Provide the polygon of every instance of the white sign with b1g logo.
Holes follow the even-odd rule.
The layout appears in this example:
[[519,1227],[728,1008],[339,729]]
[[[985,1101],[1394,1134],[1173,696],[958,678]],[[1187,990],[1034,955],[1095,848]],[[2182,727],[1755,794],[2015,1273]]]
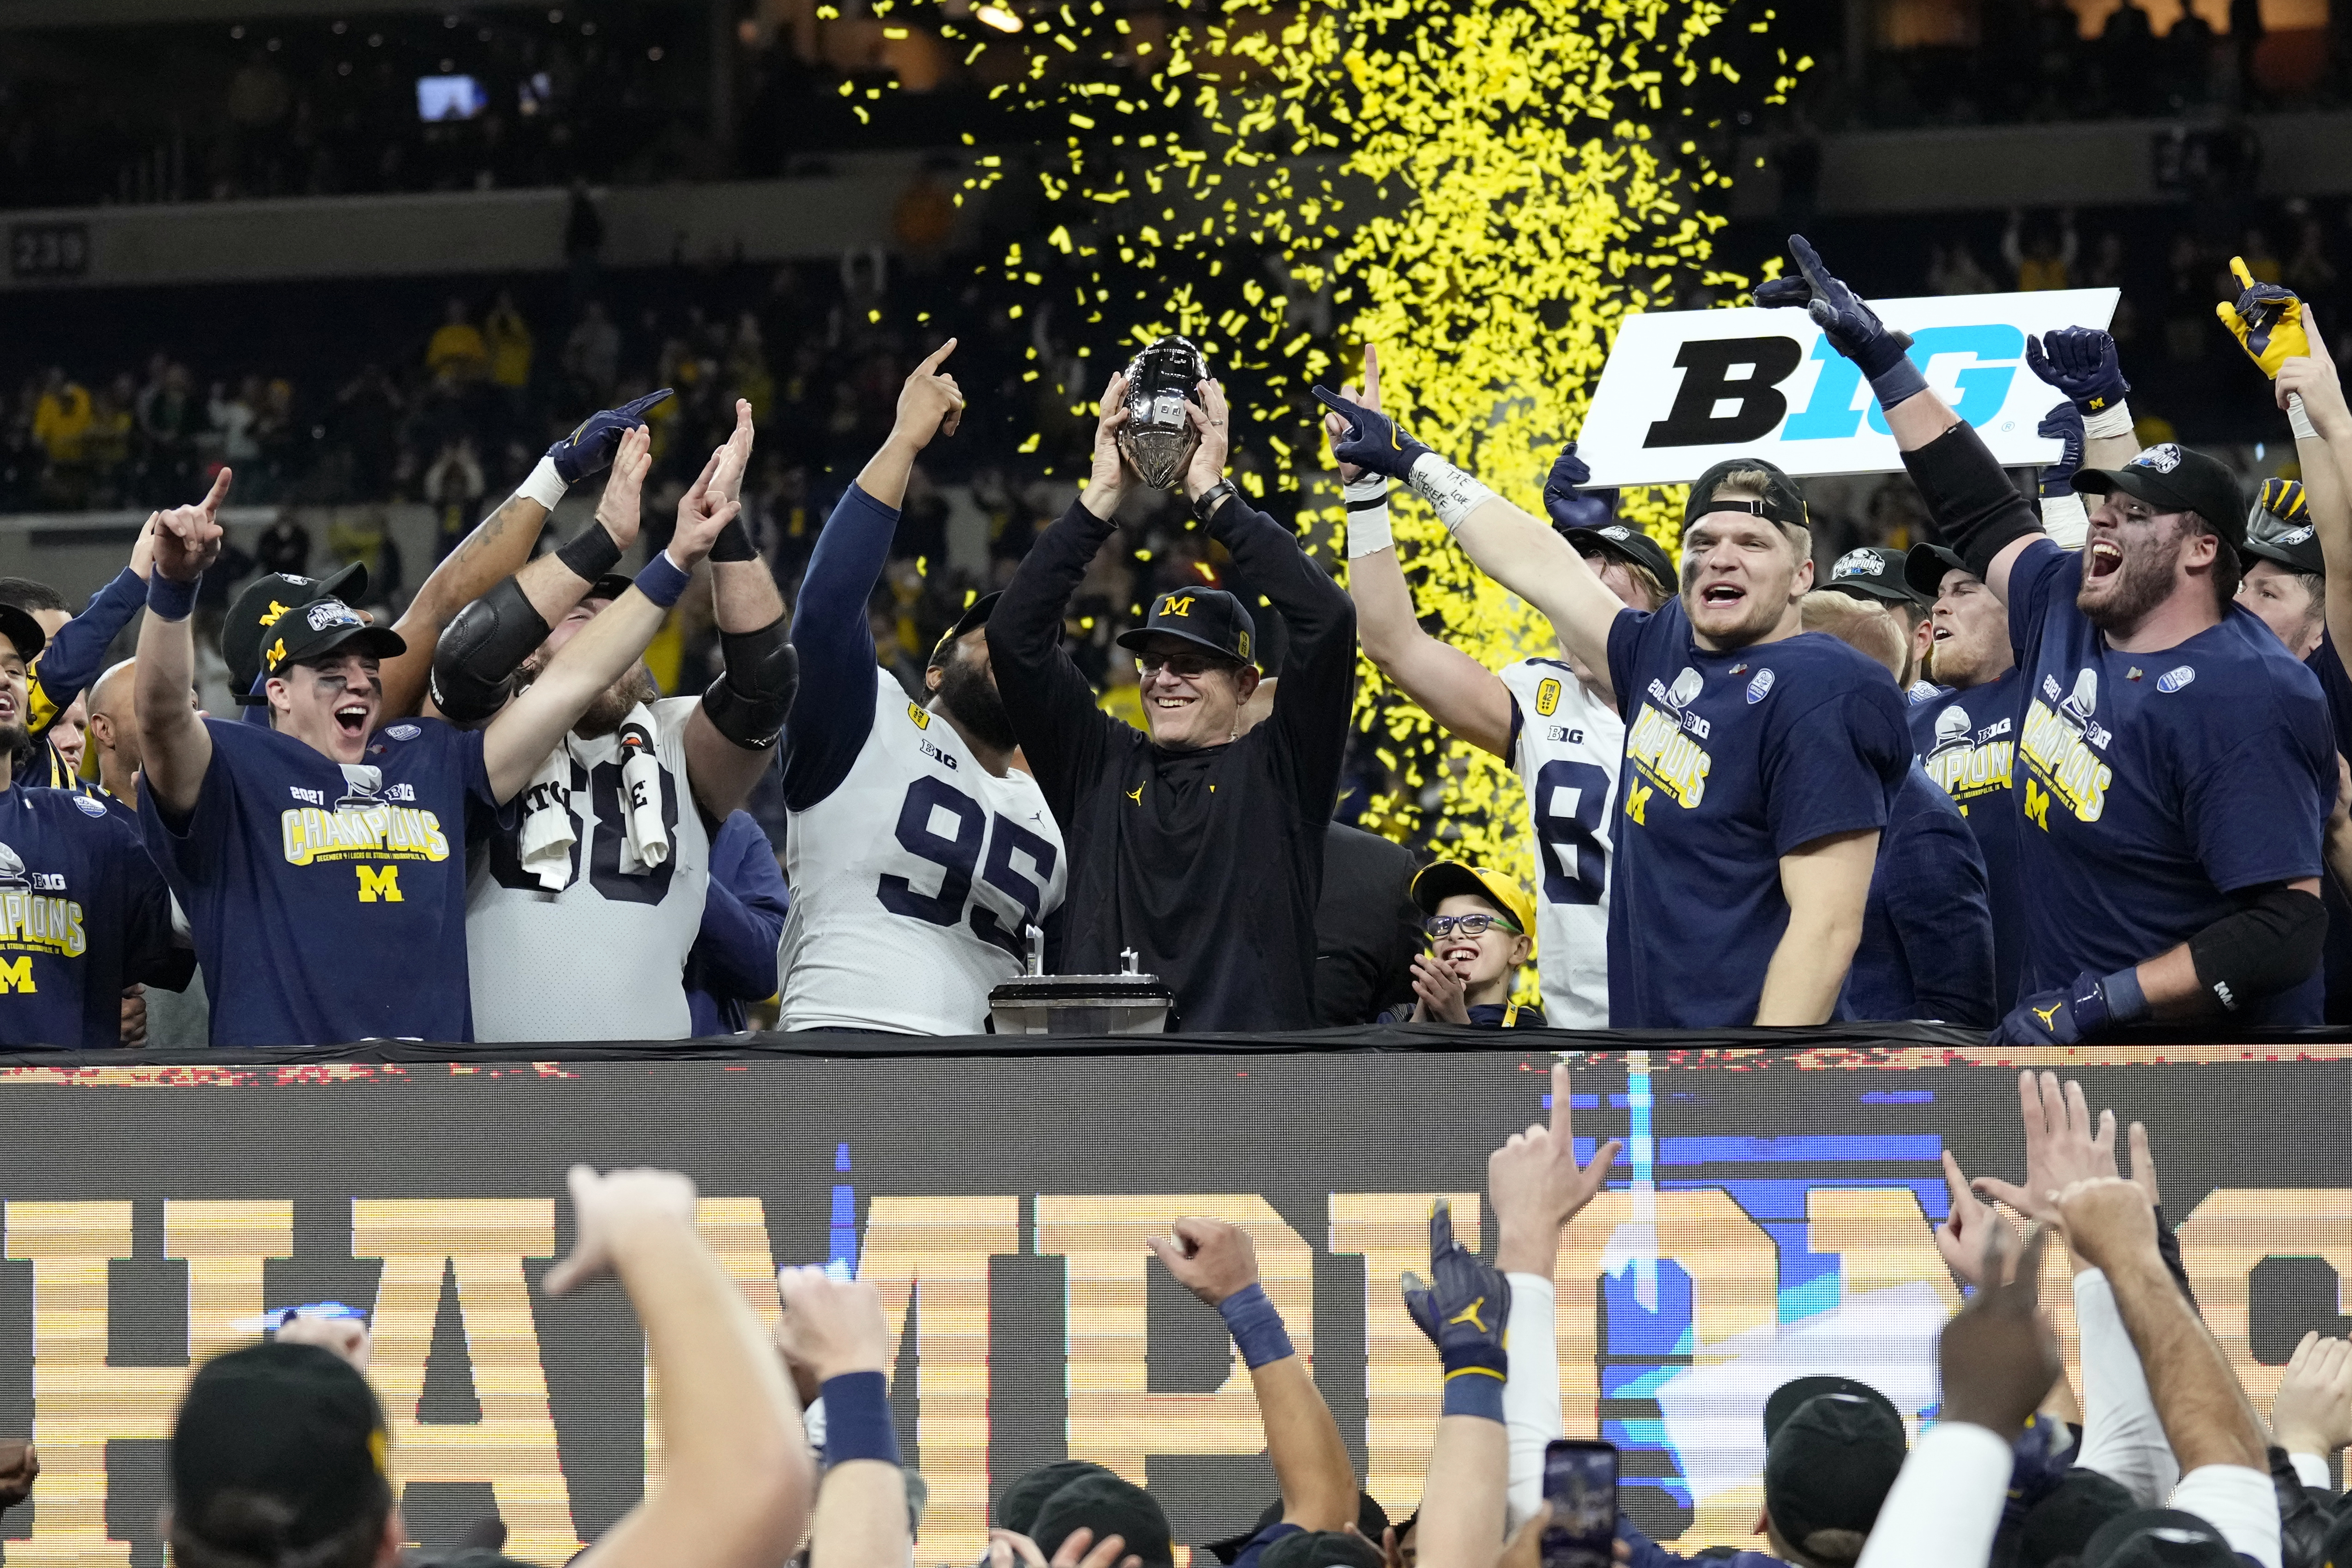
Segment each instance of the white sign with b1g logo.
[[[1692,481],[1718,461],[1742,455],[1760,457],[1795,476],[1899,471],[1903,466],[1885,418],[1856,367],[1838,354],[1803,310],[1748,308],[1631,315],[1622,324],[1577,441],[1595,487]],[[1974,427],[2003,466],[2039,466],[2057,459],[2060,443],[2035,434],[2036,426],[2064,396],[2034,375],[2024,362],[2025,339],[2069,326],[2106,328],[2120,293],[2107,288],[1870,301],[1884,321],[1912,335],[1911,356],[1936,392]]]

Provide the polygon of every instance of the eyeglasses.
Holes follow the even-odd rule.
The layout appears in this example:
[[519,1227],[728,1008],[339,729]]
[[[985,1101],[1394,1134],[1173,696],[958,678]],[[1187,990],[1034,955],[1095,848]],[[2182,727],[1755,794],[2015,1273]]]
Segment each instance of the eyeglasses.
[[1496,927],[1511,934],[1522,934],[1517,927],[1500,916],[1480,913],[1456,916],[1433,916],[1424,921],[1424,930],[1431,938],[1440,940],[1457,932],[1466,937],[1477,937]]
[[1149,676],[1164,669],[1172,676],[1186,679],[1194,679],[1213,670],[1231,668],[1231,662],[1206,654],[1147,652],[1137,656],[1136,664],[1139,674]]

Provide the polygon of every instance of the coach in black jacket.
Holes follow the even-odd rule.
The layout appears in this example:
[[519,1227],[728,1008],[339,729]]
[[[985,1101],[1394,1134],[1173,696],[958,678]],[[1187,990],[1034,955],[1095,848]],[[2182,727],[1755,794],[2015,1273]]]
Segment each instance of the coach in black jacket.
[[1114,527],[1110,518],[1135,476],[1120,456],[1115,435],[1125,420],[1123,375],[1106,391],[1089,486],[1058,522],[1039,537],[989,619],[988,640],[996,685],[1027,760],[1062,828],[1070,858],[1062,967],[1067,973],[1112,973],[1129,947],[1176,993],[1175,1026],[1188,1031],[1297,1030],[1314,1026],[1315,910],[1353,693],[1353,605],[1282,525],[1248,506],[1223,475],[1231,417],[1220,387],[1204,380],[1189,415],[1202,438],[1182,482],[1198,517],[1287,624],[1290,646],[1271,718],[1243,735],[1241,710],[1258,683],[1255,623],[1238,598],[1214,588],[1181,589],[1156,596],[1146,626],[1119,639],[1138,655],[1149,737],[1099,710],[1092,689],[1061,647],[1064,611],[1070,595]]

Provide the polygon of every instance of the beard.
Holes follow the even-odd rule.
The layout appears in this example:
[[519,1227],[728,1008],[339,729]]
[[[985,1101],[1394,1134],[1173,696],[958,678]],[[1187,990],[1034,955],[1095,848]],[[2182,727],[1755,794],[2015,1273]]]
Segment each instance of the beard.
[[938,695],[949,716],[982,746],[1003,752],[1016,749],[1018,741],[992,679],[959,648],[953,651],[942,672]]
[[2174,585],[2179,532],[2178,527],[2162,541],[2142,537],[2126,544],[2121,564],[2102,584],[2103,593],[2095,602],[2090,599],[2091,578],[2086,575],[2078,590],[2077,606],[2102,632],[2109,636],[2126,636],[2168,596]]
[[641,661],[593,698],[573,727],[573,732],[583,739],[593,739],[614,733],[634,707],[655,700],[660,695],[647,668]]
[[22,721],[0,727],[0,752],[11,760],[23,757],[30,750],[32,742],[28,729]]

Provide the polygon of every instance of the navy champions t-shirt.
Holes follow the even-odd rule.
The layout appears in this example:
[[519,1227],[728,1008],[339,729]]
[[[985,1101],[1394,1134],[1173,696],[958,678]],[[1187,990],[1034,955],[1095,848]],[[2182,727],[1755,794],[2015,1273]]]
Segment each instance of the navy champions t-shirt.
[[1912,761],[1903,696],[1885,668],[1839,640],[1818,632],[1720,653],[1698,648],[1679,599],[1649,615],[1622,611],[1610,629],[1610,675],[1628,725],[1619,797],[1609,935],[1612,1027],[1717,1027],[1751,1025],[1769,963],[1789,919],[1778,860],[1828,835],[1882,827]]
[[[2322,878],[2322,897],[2329,919],[2323,969],[2326,998],[2325,1021],[2330,1024],[2352,1022],[2352,902],[2334,875]],[[2305,662],[2319,682],[2326,704],[2334,745],[2339,753],[2352,758],[2352,674],[2347,674],[2341,649],[2333,642],[2332,636],[2324,627],[2321,645]]]
[[469,1042],[471,1023],[465,931],[466,837],[468,814],[495,812],[479,733],[424,718],[396,721],[370,735],[361,764],[342,764],[271,728],[206,719],[214,752],[191,817],[174,830],[144,791],[140,807],[147,844],[189,917],[211,1004],[213,1045],[320,1045],[379,1037]]
[[121,1046],[121,993],[129,984],[152,983],[179,989],[193,972],[193,954],[174,944],[167,888],[132,826],[101,799],[74,791],[18,785],[0,794],[0,1045],[88,1050]]
[[[2045,540],[2027,546],[2011,573],[2011,636],[2025,677],[2015,759],[2023,875],[2032,890],[2020,995],[2067,985],[2080,971],[2106,974],[2168,952],[2238,908],[2231,892],[2322,875],[2322,831],[2336,787],[2334,747],[2318,681],[2250,611],[2233,607],[2220,624],[2166,651],[2136,654],[2116,651],[2075,605],[2082,559]],[[2321,975],[2284,994],[2242,1005],[2237,1016],[2249,1023],[2315,1024],[2321,1019]]]
[[1915,751],[1928,777],[1949,795],[1977,838],[1988,876],[1994,937],[1996,1015],[2006,1013],[2016,1003],[2026,941],[2024,882],[2019,862],[2021,816],[2012,782],[2017,721],[2023,679],[2014,666],[1994,680],[1967,689],[1942,689],[1910,708],[1908,717]]

